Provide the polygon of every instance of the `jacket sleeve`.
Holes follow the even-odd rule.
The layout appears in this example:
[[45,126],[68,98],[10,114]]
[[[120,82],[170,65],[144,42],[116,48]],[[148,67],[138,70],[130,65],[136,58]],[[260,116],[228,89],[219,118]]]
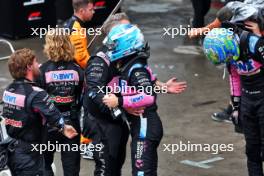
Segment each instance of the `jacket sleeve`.
[[136,95],[128,96],[123,96],[121,101],[119,101],[120,103],[125,109],[130,108],[134,108],[147,107],[151,105],[155,102],[155,95],[153,91],[154,89],[154,85],[153,85],[151,76],[149,72],[146,68],[138,68],[140,69],[135,69],[132,73],[129,81],[131,86],[136,88],[137,93]]
[[75,22],[76,24],[75,23],[73,27],[73,31],[71,34],[70,39],[73,46],[74,44],[75,49],[75,53],[74,57],[76,62],[81,68],[85,69],[88,61],[90,57],[87,47],[87,41],[86,32],[85,28],[80,27],[80,25],[79,24]]
[[59,129],[63,128],[64,124],[64,120],[63,117],[59,111],[51,101],[49,95],[44,90],[37,87],[34,87],[34,91],[35,91],[39,92],[36,94],[32,100],[32,109],[34,113],[39,113],[43,118],[50,125]]
[[96,57],[89,61],[87,68],[85,70],[85,78],[86,90],[85,96],[89,96],[87,97],[92,100],[99,108],[102,113],[105,113],[110,114],[110,110],[109,109],[103,102],[103,98],[106,94],[104,87],[105,88],[108,82],[109,71],[109,67],[104,61],[104,60],[98,57]]
[[235,66],[231,65],[226,66],[228,67],[229,75],[230,88],[231,96],[241,96],[241,84],[240,75],[238,74],[236,69]]
[[78,72],[79,74],[79,84],[78,88],[77,88],[75,93],[77,101],[77,105],[78,109],[82,109],[81,108],[83,102],[84,86],[84,71],[81,69],[80,68]]
[[258,61],[263,64],[264,64],[264,38],[262,37],[257,36],[253,35],[252,34],[249,38],[249,44],[248,48],[249,46],[249,51],[254,55],[255,55],[257,61]]

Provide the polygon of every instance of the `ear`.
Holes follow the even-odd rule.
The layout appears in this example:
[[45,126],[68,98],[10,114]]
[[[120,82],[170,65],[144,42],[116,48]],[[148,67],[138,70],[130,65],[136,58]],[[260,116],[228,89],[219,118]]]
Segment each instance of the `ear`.
[[83,7],[79,9],[79,13],[81,13],[81,14],[85,12],[85,9]]
[[31,71],[32,69],[33,71],[33,65],[27,65],[27,70]]
[[82,13],[83,12],[83,8],[80,8],[78,11],[78,13]]

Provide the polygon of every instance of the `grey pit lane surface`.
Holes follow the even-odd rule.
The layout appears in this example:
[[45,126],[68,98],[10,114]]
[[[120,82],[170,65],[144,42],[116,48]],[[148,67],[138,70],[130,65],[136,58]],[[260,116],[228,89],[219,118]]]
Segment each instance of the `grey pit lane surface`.
[[[122,10],[127,12],[133,23],[138,24],[145,34],[145,38],[148,40],[151,47],[151,56],[149,63],[152,69],[157,75],[160,80],[165,81],[172,76],[176,76],[180,80],[185,80],[189,83],[187,91],[179,95],[159,95],[158,99],[159,111],[160,116],[163,122],[164,130],[164,136],[159,149],[159,175],[166,176],[246,176],[246,160],[244,152],[244,143],[243,136],[233,132],[233,126],[226,123],[219,123],[212,121],[210,117],[212,113],[218,111],[226,106],[229,100],[229,93],[228,76],[224,81],[222,78],[223,70],[215,67],[206,60],[197,46],[196,42],[190,41],[184,36],[176,36],[174,39],[169,36],[163,36],[164,31],[163,28],[176,27],[183,25],[187,26],[193,10],[190,2],[181,0],[126,0]],[[235,150],[231,152],[220,152],[217,154],[210,154],[213,152],[176,152],[172,154],[167,151],[162,151],[165,149],[164,145],[173,144],[179,144],[181,141],[187,144],[189,140],[193,144],[233,144]],[[43,39],[26,39],[12,42],[17,50],[26,46],[35,50],[41,62],[46,61],[42,53],[43,47]],[[204,169],[179,163],[184,160],[189,160],[197,162],[214,158],[221,157],[225,159],[210,163],[212,168],[208,169]],[[1,93],[6,86],[11,80],[8,71],[6,61],[0,61],[0,85]],[[81,171],[81,176],[93,175],[94,163],[86,160],[82,160]],[[127,146],[127,159],[123,169],[123,175],[127,176],[131,175],[129,143]],[[60,164],[60,157],[57,156],[55,160],[57,167],[57,175],[63,175]],[[6,55],[8,49],[1,45],[0,50],[0,54]],[[214,11],[212,11],[208,18],[212,19]]]

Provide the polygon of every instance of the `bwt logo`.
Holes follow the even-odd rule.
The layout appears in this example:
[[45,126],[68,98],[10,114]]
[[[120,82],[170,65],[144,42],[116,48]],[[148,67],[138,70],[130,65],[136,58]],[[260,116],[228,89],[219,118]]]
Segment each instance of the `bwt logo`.
[[8,102],[14,104],[16,103],[16,97],[5,94],[3,98],[4,100],[4,102]]
[[143,95],[141,95],[141,96],[133,98],[132,97],[132,102],[135,103],[140,101],[143,100]]
[[73,73],[58,74],[53,73],[52,76],[53,79],[56,80],[73,80],[74,78],[74,77]]

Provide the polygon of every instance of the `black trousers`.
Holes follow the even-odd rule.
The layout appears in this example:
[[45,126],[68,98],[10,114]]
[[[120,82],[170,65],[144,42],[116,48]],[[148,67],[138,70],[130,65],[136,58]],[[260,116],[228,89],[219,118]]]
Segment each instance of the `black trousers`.
[[12,174],[12,176],[36,176],[36,175],[40,176],[44,176],[44,170],[45,172],[44,165],[44,159],[43,155],[40,154],[39,151],[32,151],[33,148],[32,148],[31,144],[29,144],[19,141],[19,142],[15,148],[14,152],[9,152],[8,155],[8,166]]
[[134,138],[131,143],[131,148],[132,168],[132,175],[135,176],[157,176],[157,172],[158,158],[157,150],[159,145],[159,141],[155,141],[146,139]]
[[263,169],[262,165],[264,150],[264,92],[260,92],[262,93],[252,95],[245,93],[242,94],[241,103],[241,111],[240,111],[243,122],[244,133],[246,142],[246,147],[247,163],[249,176],[263,176]]
[[132,176],[157,176],[158,156],[158,147],[163,135],[163,129],[161,120],[156,112],[149,112],[144,114],[145,118],[135,117],[131,117],[131,134],[132,138],[131,147],[132,172]]
[[95,168],[94,175],[97,176],[121,176],[121,170],[126,158],[126,146],[128,139],[129,135],[129,131],[127,125],[124,123],[117,123],[97,120],[97,127],[95,133],[97,133],[95,138],[93,138],[93,144],[95,145],[102,144],[103,146],[102,150],[94,152]]
[[[68,151],[68,148],[64,147],[67,149],[63,151],[63,147],[61,147],[61,159],[63,168],[64,176],[78,176],[80,171],[80,150],[76,151],[76,146],[73,151]],[[74,119],[76,120],[71,120],[70,124],[75,128],[79,135],[78,135],[72,139],[69,139],[62,134],[58,132],[54,131],[48,133],[48,137],[47,140],[51,142],[49,143],[56,144],[68,144],[73,147],[78,145],[79,147],[80,143],[80,124],[79,119]],[[54,174],[51,167],[52,164],[54,159],[54,153],[57,151],[46,151],[44,154],[46,175],[49,176],[53,176]]]
[[211,0],[191,0],[192,2],[193,7],[194,9],[193,24],[192,24],[194,28],[204,27],[205,23],[204,25],[204,18],[205,16],[208,12],[210,8],[211,2]]

